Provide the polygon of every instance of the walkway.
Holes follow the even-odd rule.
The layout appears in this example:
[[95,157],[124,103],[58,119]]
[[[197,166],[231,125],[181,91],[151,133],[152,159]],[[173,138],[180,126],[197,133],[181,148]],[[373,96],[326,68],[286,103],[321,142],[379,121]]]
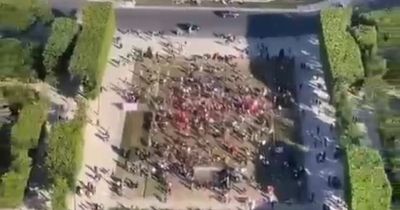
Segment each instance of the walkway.
[[[337,176],[343,182],[343,167],[340,161],[333,159],[333,155],[334,147],[338,144],[335,133],[330,130],[330,125],[334,123],[335,110],[329,103],[329,97],[324,79],[324,73],[319,58],[319,45],[317,37],[314,38],[313,44],[306,46],[309,48],[296,49],[296,62],[295,79],[298,90],[297,91],[298,102],[301,109],[305,110],[305,115],[301,114],[302,138],[306,149],[305,156],[305,167],[308,174],[308,187],[310,194],[314,193],[315,197],[314,199],[316,203],[320,204],[318,209],[322,208],[322,203],[329,203],[334,197],[343,198],[344,194],[343,190],[338,190],[328,187],[328,175]],[[326,161],[322,163],[317,163],[316,158],[317,154],[322,151],[326,151]],[[300,69],[300,63],[307,63],[308,69]],[[316,102],[317,98],[321,103],[319,106]],[[324,138],[328,138],[325,146]]]
[[[125,81],[129,81],[132,76],[132,65],[127,65],[123,67],[117,68],[108,65],[104,75],[102,83],[103,90],[99,97],[95,100],[90,101],[87,113],[90,123],[86,127],[84,135],[85,142],[83,152],[83,157],[81,169],[78,175],[78,183],[83,182],[92,181],[93,171],[93,166],[96,166],[100,169],[104,168],[110,174],[114,170],[116,163],[114,161],[118,159],[118,155],[114,150],[112,146],[119,147],[126,114],[121,107],[123,100],[120,95],[120,91],[127,88]],[[97,194],[90,200],[96,202],[100,202],[104,201],[104,197],[108,197],[110,193],[108,182],[103,181],[97,183]],[[70,210],[81,209],[80,207],[87,204],[88,199],[84,196],[71,195],[68,204]],[[121,50],[113,48],[110,54],[119,54]],[[109,134],[109,140],[103,140],[105,129]]]

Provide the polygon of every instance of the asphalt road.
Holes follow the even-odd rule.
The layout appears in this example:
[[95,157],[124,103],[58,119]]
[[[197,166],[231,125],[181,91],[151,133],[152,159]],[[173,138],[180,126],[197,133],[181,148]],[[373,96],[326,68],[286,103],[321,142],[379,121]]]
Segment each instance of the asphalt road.
[[198,25],[201,30],[192,36],[211,36],[215,33],[231,34],[236,36],[259,37],[270,37],[277,36],[307,34],[318,32],[318,18],[315,13],[295,14],[282,14],[254,12],[239,12],[240,16],[236,18],[223,18],[217,15],[217,11],[197,10],[171,10],[149,9],[117,9],[117,16],[118,28],[123,29],[132,29],[144,31],[163,31],[171,34],[178,28],[180,23],[192,23]]

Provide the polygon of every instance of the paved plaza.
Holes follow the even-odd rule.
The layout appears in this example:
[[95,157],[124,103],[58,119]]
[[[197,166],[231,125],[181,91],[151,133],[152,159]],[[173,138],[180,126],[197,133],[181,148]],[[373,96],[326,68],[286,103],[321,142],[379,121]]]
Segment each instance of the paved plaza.
[[[290,55],[295,57],[296,75],[295,73],[296,86],[304,84],[302,89],[297,92],[298,106],[308,111],[302,119],[302,137],[304,141],[305,155],[305,169],[308,175],[307,183],[309,192],[315,194],[314,203],[301,206],[310,210],[321,209],[322,203],[335,197],[342,198],[344,193],[340,190],[333,190],[327,186],[328,175],[334,175],[343,178],[341,162],[331,159],[333,149],[336,145],[334,132],[329,131],[329,125],[334,123],[333,115],[334,111],[329,105],[321,65],[319,61],[319,43],[316,35],[306,35],[295,37],[287,37],[256,39],[247,39],[237,36],[234,43],[227,42],[222,38],[204,38],[185,36],[167,36],[161,37],[142,33],[138,36],[134,33],[117,32],[115,36],[119,41],[110,53],[110,62],[104,76],[100,98],[90,103],[89,116],[91,123],[87,126],[85,134],[85,145],[83,162],[78,181],[84,184],[90,181],[96,184],[96,193],[91,197],[71,195],[69,201],[69,209],[85,209],[93,202],[100,203],[107,208],[120,206],[145,208],[158,207],[173,209],[186,209],[191,206],[203,209],[247,209],[248,206],[234,200],[228,203],[222,203],[213,198],[209,192],[203,190],[194,192],[186,190],[181,195],[171,196],[165,203],[153,196],[142,197],[142,191],[145,178],[138,178],[138,188],[136,193],[126,193],[122,196],[116,196],[110,188],[110,175],[116,173],[119,155],[115,148],[121,146],[126,114],[120,106],[124,100],[116,89],[127,89],[135,73],[135,64],[127,62],[123,65],[123,58],[135,49],[145,51],[150,46],[152,51],[162,56],[169,55],[169,51],[165,49],[165,43],[169,43],[177,48],[181,48],[181,56],[201,55],[218,53],[222,55],[232,55],[244,61],[260,56],[259,45],[265,45],[271,55],[278,55],[282,48]],[[320,137],[327,136],[330,140],[327,147],[320,146],[316,148],[313,147],[314,142],[309,134],[315,131],[317,125],[321,128]],[[255,204],[262,209],[267,209],[260,192],[256,190],[254,196]],[[327,160],[323,163],[317,163],[316,154],[322,150],[327,151]],[[103,178],[98,181],[93,181],[93,170],[94,166],[100,169]],[[301,209],[297,206],[279,204],[277,209]],[[318,107],[313,104],[317,97],[324,102]],[[101,138],[103,132],[108,131],[109,138],[106,140]],[[301,63],[307,63],[308,70],[300,69]],[[115,61],[119,61],[119,65],[115,65]]]

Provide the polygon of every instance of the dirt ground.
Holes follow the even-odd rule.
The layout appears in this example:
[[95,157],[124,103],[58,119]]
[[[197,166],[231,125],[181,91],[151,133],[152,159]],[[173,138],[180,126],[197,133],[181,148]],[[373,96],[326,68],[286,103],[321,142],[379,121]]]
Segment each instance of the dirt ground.
[[[271,112],[265,112],[264,116],[270,128],[274,126],[275,136],[263,131],[257,139],[245,140],[230,132],[222,137],[217,137],[207,134],[199,135],[192,131],[185,137],[178,133],[176,128],[170,124],[162,132],[146,131],[143,125],[145,113],[149,110],[143,110],[127,113],[121,148],[138,149],[146,148],[147,138],[163,146],[184,144],[193,149],[188,156],[192,158],[203,157],[198,163],[204,165],[215,165],[226,164],[232,167],[246,167],[248,181],[236,184],[231,195],[234,198],[248,196],[259,200],[262,196],[258,190],[270,185],[275,187],[279,201],[294,200],[299,200],[303,188],[293,179],[290,170],[282,167],[283,163],[297,158],[295,142],[291,142],[293,138],[293,121],[289,119],[284,119],[276,111],[272,112],[273,106],[269,99],[267,107]],[[239,85],[262,89],[268,86],[269,92],[274,92],[274,83],[280,83],[279,79],[267,81],[262,79],[273,77],[262,75],[269,73],[265,69],[277,68],[276,62],[260,62],[255,65],[244,59],[234,59],[229,66],[224,62],[205,60],[198,58],[194,60],[188,60],[177,58],[168,62],[161,58],[159,63],[146,59],[142,62],[137,62],[135,67],[134,74],[131,84],[134,91],[141,91],[139,103],[148,105],[143,107],[152,107],[152,100],[144,95],[158,94],[169,111],[173,110],[171,96],[171,88],[181,77],[185,77],[188,69],[194,69],[194,77],[203,78],[223,78],[225,88],[240,92]],[[131,175],[120,166],[116,173],[121,177],[129,177],[140,184],[135,193],[129,191],[127,196],[154,196],[163,201],[166,189],[156,180],[151,177],[140,177]],[[216,195],[204,190],[190,190],[185,182],[175,174],[167,174],[167,180],[174,186],[168,199],[177,200],[190,198],[207,200],[211,196],[217,197]],[[223,144],[226,137],[230,144],[240,149],[240,153],[248,152],[252,158],[245,161],[232,155]],[[256,159],[262,151],[270,154],[274,152],[267,152],[277,147],[283,148],[283,152],[275,156],[269,155],[271,165],[266,166]],[[256,123],[256,118],[247,115],[245,121],[240,124],[241,130],[261,130],[263,126]],[[225,121],[232,121],[238,117],[233,113],[224,115]],[[291,118],[289,109],[282,109],[281,114]],[[291,68],[290,62],[284,62],[280,69]],[[156,155],[151,155],[152,162],[161,161]],[[266,139],[268,143],[260,148],[260,142]],[[150,80],[161,80],[158,87]],[[155,153],[155,149],[149,149],[151,153]],[[138,159],[130,157],[132,162]],[[241,190],[246,188],[246,194]],[[235,81],[234,77],[241,77]],[[214,72],[208,71],[215,68]],[[123,157],[118,161],[123,162]]]

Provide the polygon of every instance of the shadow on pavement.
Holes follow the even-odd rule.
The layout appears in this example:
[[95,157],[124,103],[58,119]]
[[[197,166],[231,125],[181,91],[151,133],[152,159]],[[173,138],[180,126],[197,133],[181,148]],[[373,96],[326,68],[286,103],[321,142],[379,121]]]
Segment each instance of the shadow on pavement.
[[[317,33],[318,31],[318,25],[319,23],[318,14],[314,13],[309,13],[300,15],[298,14],[283,14],[259,14],[249,15],[247,19],[247,28],[246,37],[251,38],[281,37],[282,36],[300,36],[298,35]],[[255,46],[249,46],[252,47],[257,47]]]
[[292,130],[291,135],[284,137],[277,132],[289,132],[288,130],[280,131],[276,128],[267,143],[259,149],[259,160],[256,160],[256,180],[262,189],[266,189],[268,185],[275,188],[275,194],[280,202],[303,202],[307,200],[307,182],[304,166],[304,154],[302,147],[303,140],[300,136],[301,132],[300,117],[297,111],[297,86],[295,82],[296,58],[292,52],[298,46],[292,46],[288,48],[285,42],[285,38],[319,33],[319,21],[318,14],[313,13],[304,15],[286,14],[265,14],[249,15],[247,21],[247,34],[246,34],[248,46],[247,52],[250,59],[250,69],[255,78],[261,81],[266,85],[270,92],[267,97],[273,102],[274,110],[270,110],[272,115],[273,123],[279,121],[287,121],[292,122]]

